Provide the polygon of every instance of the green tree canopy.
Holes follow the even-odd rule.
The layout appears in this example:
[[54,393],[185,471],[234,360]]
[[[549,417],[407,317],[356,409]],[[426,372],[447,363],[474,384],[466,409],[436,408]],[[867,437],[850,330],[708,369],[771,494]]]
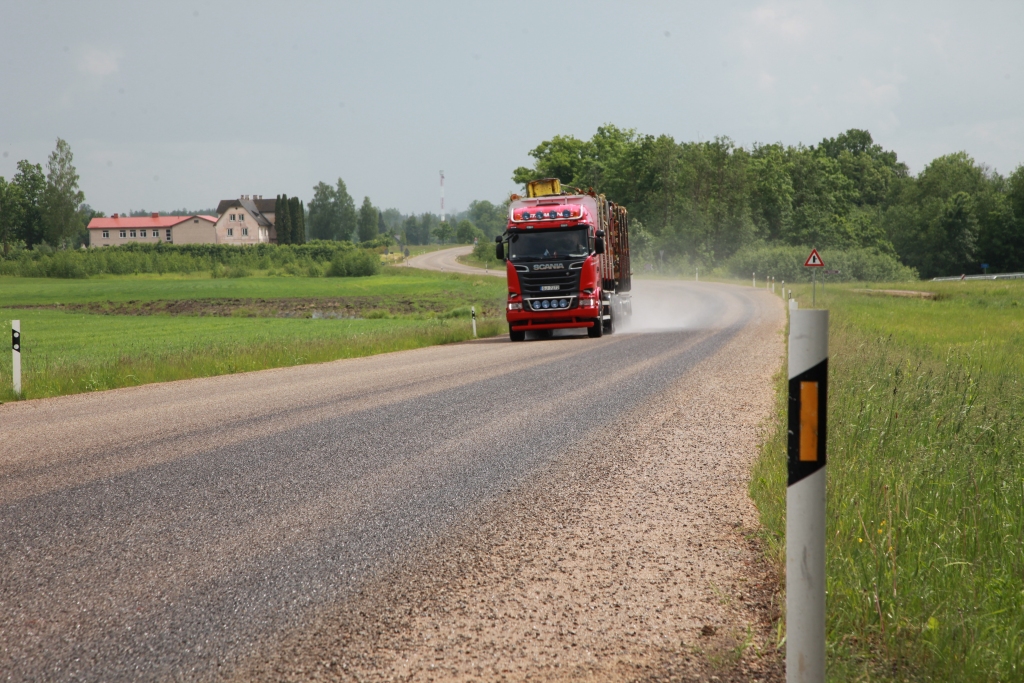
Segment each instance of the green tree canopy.
[[52,244],[66,247],[72,238],[81,228],[79,208],[85,199],[84,193],[78,187],[79,176],[73,164],[73,156],[69,143],[58,137],[55,149],[48,158],[46,184],[43,192],[42,211],[44,233]]
[[355,233],[357,222],[357,216],[354,203],[343,180],[339,177],[335,187],[320,181],[314,188],[314,195],[309,204],[309,234],[312,239],[344,240],[358,237]]
[[441,221],[436,227],[431,230],[431,235],[432,233],[440,244],[447,244],[455,235],[455,231],[448,221]]
[[301,200],[297,197],[288,198],[288,209],[290,225],[290,244],[303,244],[305,241],[304,208]]
[[292,240],[291,212],[287,195],[278,195],[275,204],[275,229],[277,237],[277,243],[281,245],[290,244]]
[[485,234],[470,221],[464,219],[459,222],[455,230],[456,242],[463,244],[470,244],[474,242],[474,239],[481,240],[486,240]]
[[46,178],[40,164],[32,164],[26,160],[22,160],[17,163],[17,172],[13,177],[11,183],[19,187],[21,196],[20,225],[16,236],[25,242],[26,246],[30,248],[42,242],[45,238],[42,217],[42,209],[43,197],[46,186]]
[[378,226],[378,211],[373,205],[369,197],[365,197],[360,207],[358,217],[358,241],[363,242],[370,241],[376,238],[379,233]]
[[23,220],[24,204],[24,197],[21,187],[13,182],[8,182],[0,176],[0,240],[5,258],[9,254],[11,244],[18,239],[18,232]]

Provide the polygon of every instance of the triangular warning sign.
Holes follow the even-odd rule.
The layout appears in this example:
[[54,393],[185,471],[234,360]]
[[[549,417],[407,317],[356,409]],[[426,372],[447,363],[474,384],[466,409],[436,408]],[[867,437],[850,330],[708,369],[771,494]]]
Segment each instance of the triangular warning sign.
[[811,253],[806,260],[804,264],[805,267],[824,267],[824,264],[821,258],[816,249],[812,249]]

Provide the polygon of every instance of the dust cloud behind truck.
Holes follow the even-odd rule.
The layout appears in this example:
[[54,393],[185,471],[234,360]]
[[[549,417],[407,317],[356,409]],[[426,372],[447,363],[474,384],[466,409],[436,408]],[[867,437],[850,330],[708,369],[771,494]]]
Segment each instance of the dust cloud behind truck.
[[508,293],[506,314],[511,341],[523,341],[529,331],[544,337],[556,329],[585,328],[591,338],[615,331],[616,325],[632,312],[627,209],[593,192],[562,192],[558,179],[542,179],[527,184],[527,197],[512,196],[506,231],[496,239],[496,256],[506,262]]

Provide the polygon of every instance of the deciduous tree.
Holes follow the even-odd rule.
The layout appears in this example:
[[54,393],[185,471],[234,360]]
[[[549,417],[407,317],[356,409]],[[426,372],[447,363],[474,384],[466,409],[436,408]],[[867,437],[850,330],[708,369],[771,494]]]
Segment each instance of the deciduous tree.
[[65,247],[80,227],[79,207],[85,201],[85,196],[78,186],[79,176],[73,164],[73,156],[69,144],[58,137],[55,149],[48,158],[46,184],[43,195],[42,209],[45,234],[53,244]]

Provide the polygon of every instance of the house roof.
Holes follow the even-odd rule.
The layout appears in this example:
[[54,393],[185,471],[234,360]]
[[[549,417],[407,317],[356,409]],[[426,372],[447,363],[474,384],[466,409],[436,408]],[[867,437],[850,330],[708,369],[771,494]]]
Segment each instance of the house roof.
[[93,218],[88,225],[88,229],[139,229],[152,228],[156,229],[170,227],[195,218],[199,218],[215,224],[216,218],[212,216],[204,215],[178,216],[140,216],[132,217],[114,215],[114,216]]
[[218,205],[217,210],[217,215],[223,215],[229,208],[237,206],[243,206],[243,202],[248,202],[256,207],[260,213],[274,213],[276,209],[276,198],[264,198],[252,200],[234,199],[221,200]]

